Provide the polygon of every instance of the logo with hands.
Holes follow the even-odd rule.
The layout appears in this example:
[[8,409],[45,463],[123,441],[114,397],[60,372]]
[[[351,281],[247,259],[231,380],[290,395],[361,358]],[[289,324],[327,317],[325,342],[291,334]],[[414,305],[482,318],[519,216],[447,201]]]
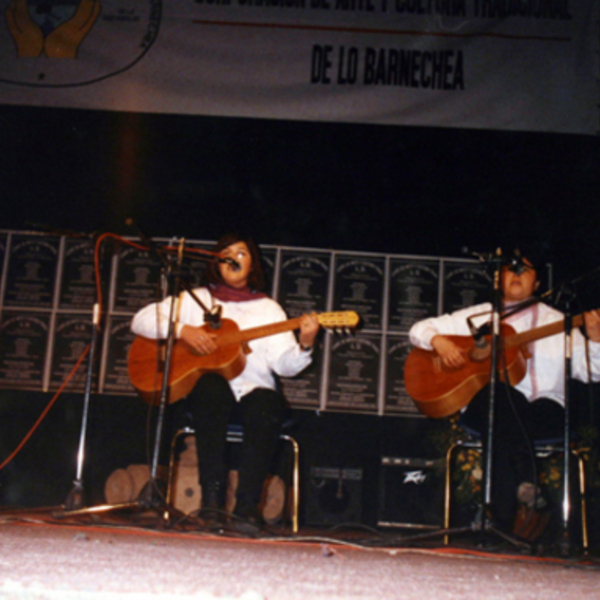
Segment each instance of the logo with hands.
[[31,13],[28,0],[11,0],[5,14],[6,21],[11,35],[15,43],[18,57],[38,57],[44,53],[47,58],[76,58],[78,49],[84,39],[91,29],[100,13],[101,7],[99,0],[85,0],[57,3],[46,0],[38,0],[32,3],[32,9]]

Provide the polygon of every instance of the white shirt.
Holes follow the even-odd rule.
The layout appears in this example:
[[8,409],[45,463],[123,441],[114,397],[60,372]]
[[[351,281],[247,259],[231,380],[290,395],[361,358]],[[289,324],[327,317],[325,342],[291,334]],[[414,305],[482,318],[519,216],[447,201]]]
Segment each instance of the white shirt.
[[[244,371],[229,383],[237,400],[257,388],[276,389],[276,382],[274,374],[285,377],[295,376],[312,362],[311,353],[301,349],[293,333],[290,331],[250,341],[248,345],[252,351],[246,356],[246,365]],[[207,307],[211,307],[213,303],[222,305],[222,318],[233,320],[241,330],[287,320],[286,314],[278,303],[271,299],[265,297],[254,300],[239,302],[223,302],[213,299],[206,288],[198,288],[193,291]],[[162,302],[150,304],[139,311],[132,320],[131,329],[135,334],[153,339],[165,339],[168,332],[168,322],[172,298],[167,298]],[[176,306],[175,336],[178,338],[184,325],[201,326],[204,322],[203,310],[188,293],[184,292],[179,297]]]
[[[542,397],[552,399],[564,406],[565,362],[565,336],[564,332],[534,342],[528,345],[528,350],[532,357],[527,360],[527,371],[525,377],[515,386],[530,402]],[[410,339],[413,345],[428,350],[432,350],[431,341],[435,335],[457,335],[470,336],[470,330],[466,319],[471,316],[473,324],[478,327],[490,320],[492,308],[490,303],[485,303],[440,316],[427,319],[414,324],[409,333]],[[572,373],[573,377],[584,382],[593,381],[600,381],[600,343],[588,341],[591,370],[591,380],[588,375],[585,338],[578,329],[574,329],[572,337]],[[529,330],[564,319],[563,313],[542,303],[538,303],[505,319],[503,322],[512,326],[517,333]]]

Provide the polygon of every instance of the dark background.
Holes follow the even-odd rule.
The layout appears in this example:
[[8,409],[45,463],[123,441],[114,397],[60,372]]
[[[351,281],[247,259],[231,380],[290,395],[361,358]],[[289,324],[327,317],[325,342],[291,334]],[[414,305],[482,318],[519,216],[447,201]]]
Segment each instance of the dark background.
[[215,239],[228,229],[243,229],[251,233],[259,243],[420,255],[469,256],[471,252],[490,252],[499,246],[506,251],[523,242],[534,242],[555,265],[560,282],[598,265],[597,235],[600,230],[600,137],[590,136],[281,121],[172,115],[132,114],[94,111],[0,106],[0,149],[3,208],[1,227],[11,229],[31,229],[31,223],[88,233],[103,231],[136,235],[124,222],[131,217],[148,236],[184,236],[189,239]]
[[[1,229],[90,233],[107,231],[136,236],[137,230],[124,224],[129,217],[150,237],[183,236],[189,239],[215,239],[230,229],[249,231],[258,243],[372,252],[458,257],[533,244],[554,265],[556,282],[566,281],[599,266],[598,238],[600,231],[600,137],[592,136],[277,121],[0,106],[0,178],[2,205]],[[380,455],[423,456],[437,453],[428,435],[440,425],[424,420],[298,411],[305,475],[313,465],[365,469],[361,495],[365,522],[376,521]],[[35,505],[62,502],[70,488],[75,466],[81,397],[64,396],[22,454],[0,474],[0,504]],[[145,409],[137,400],[106,397],[95,400],[90,423],[90,450],[85,471],[92,503],[101,501],[103,482],[112,469],[145,460]],[[2,392],[2,427],[10,426],[10,436],[4,432],[0,459],[5,459],[48,401],[44,394]],[[596,277],[579,285],[587,291],[597,285]]]

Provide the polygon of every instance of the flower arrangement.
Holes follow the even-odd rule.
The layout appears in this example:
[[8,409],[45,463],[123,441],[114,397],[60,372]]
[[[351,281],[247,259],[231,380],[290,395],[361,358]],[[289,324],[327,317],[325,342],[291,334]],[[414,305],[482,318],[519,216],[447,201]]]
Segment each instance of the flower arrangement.
[[458,451],[456,455],[455,464],[452,474],[453,483],[455,484],[454,496],[457,502],[463,504],[479,498],[481,493],[483,475],[481,451],[466,448]]
[[[464,447],[457,449],[454,455],[452,472],[453,496],[458,503],[465,504],[473,501],[480,502],[483,482],[483,467],[481,450]],[[561,503],[563,490],[563,472],[564,462],[562,454],[556,453],[537,461],[538,471],[538,481],[544,495],[553,503]],[[594,427],[579,429],[577,433],[578,442],[574,448],[583,456],[586,467],[586,479],[588,487],[600,487],[600,457],[597,448],[598,430]],[[430,432],[429,438],[439,452],[445,455],[449,448],[471,439],[468,433],[460,426],[457,414],[446,421],[445,426]]]

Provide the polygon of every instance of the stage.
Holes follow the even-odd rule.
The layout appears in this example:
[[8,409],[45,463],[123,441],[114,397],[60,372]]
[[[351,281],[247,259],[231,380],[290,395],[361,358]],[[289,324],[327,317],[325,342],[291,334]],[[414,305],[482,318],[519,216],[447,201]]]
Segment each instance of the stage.
[[414,543],[403,542],[406,532],[379,532],[372,530],[302,530],[294,536],[285,528],[274,528],[251,539],[224,529],[209,531],[188,525],[163,527],[155,516],[129,513],[59,518],[53,509],[0,509],[0,598],[13,600],[118,598],[201,599],[217,598],[250,600],[384,598],[488,599],[533,598],[597,598],[600,581],[600,561],[591,556],[568,557],[534,555],[493,539],[482,546],[472,535],[460,536],[456,545],[444,546],[441,538]]

